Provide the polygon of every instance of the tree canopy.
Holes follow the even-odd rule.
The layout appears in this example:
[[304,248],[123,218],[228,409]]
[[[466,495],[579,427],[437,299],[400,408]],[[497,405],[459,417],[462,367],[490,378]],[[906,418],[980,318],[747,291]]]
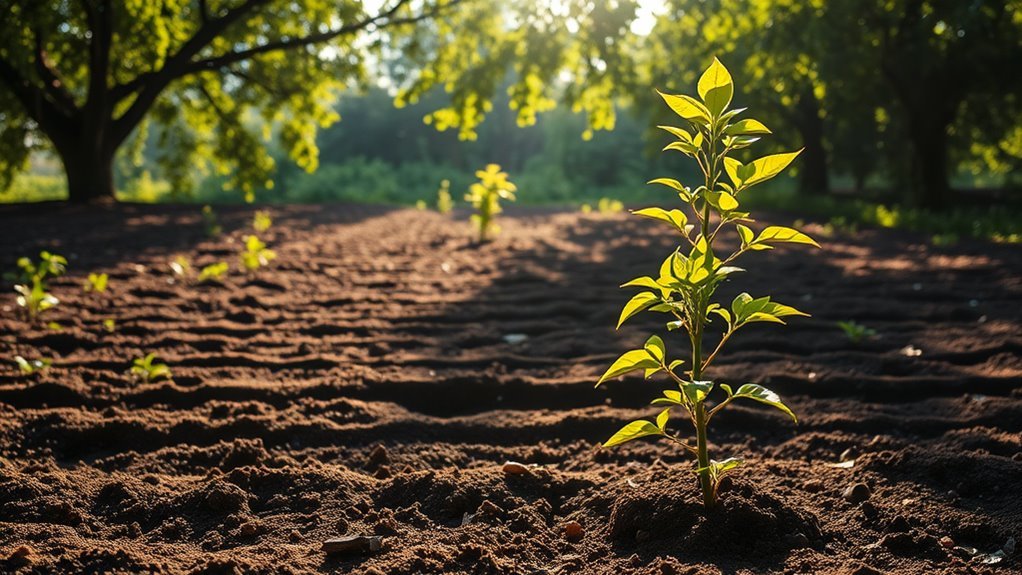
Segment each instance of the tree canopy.
[[509,67],[517,73],[510,94],[521,123],[528,123],[552,105],[551,78],[570,73],[575,87],[561,95],[590,116],[592,128],[612,128],[614,112],[609,100],[618,51],[635,11],[636,2],[537,1],[508,3],[495,0],[172,0],[157,3],[146,0],[0,0],[0,22],[7,33],[0,37],[0,185],[24,167],[30,151],[42,148],[54,151],[64,163],[71,201],[87,201],[113,195],[113,155],[129,140],[136,150],[152,129],[158,132],[163,172],[174,186],[185,186],[197,167],[209,165],[246,193],[268,182],[274,164],[264,145],[270,134],[254,131],[255,117],[265,126],[279,126],[279,140],[299,166],[312,170],[317,165],[316,129],[339,120],[333,106],[340,90],[367,86],[373,70],[385,69],[401,91],[398,101],[413,101],[436,85],[450,91],[450,104],[429,117],[439,129],[456,128],[468,138],[490,107],[493,91],[501,84]]

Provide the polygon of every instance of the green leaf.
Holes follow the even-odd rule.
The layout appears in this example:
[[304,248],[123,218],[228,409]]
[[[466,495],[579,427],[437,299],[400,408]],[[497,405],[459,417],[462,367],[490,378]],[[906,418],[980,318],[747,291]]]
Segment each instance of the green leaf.
[[768,134],[772,133],[766,126],[757,120],[753,119],[743,119],[725,128],[724,135],[736,136],[747,135]]
[[655,399],[651,402],[651,405],[659,406],[660,405],[684,405],[682,395],[680,391],[670,390],[663,390],[663,396]]
[[603,447],[612,447],[638,438],[656,435],[662,435],[663,433],[657,426],[650,422],[645,420],[637,420],[626,425],[622,428],[603,444]]
[[747,177],[743,177],[743,184],[745,187],[761,183],[774,177],[782,171],[803,151],[801,149],[795,152],[776,154],[768,156],[755,160],[746,166],[751,166],[753,172]]
[[682,210],[678,209],[667,210],[657,207],[651,207],[632,211],[633,214],[640,216],[663,221],[669,223],[682,234],[687,236],[686,226],[688,222],[687,217]]
[[740,187],[741,183],[741,179],[739,176],[739,172],[744,165],[736,159],[730,157],[726,157],[723,159],[725,170],[735,187],[736,188]]
[[661,363],[663,363],[665,356],[665,346],[663,341],[658,335],[651,335],[644,345],[644,350],[651,356]]
[[755,243],[777,242],[798,243],[820,247],[819,244],[807,235],[794,229],[781,226],[769,226],[762,231],[756,239]]
[[687,382],[682,386],[682,390],[690,402],[694,404],[702,402],[707,397],[714,385],[712,381],[696,381],[692,382]]
[[743,247],[747,246],[754,241],[754,232],[748,227],[742,224],[736,224],[736,229],[741,239],[742,245]]
[[660,301],[660,297],[653,293],[649,292],[642,292],[632,297],[625,305],[622,310],[617,324],[616,329],[620,327],[626,320],[647,308]]
[[760,385],[749,383],[741,386],[734,394],[734,398],[747,398],[777,408],[788,415],[797,423],[797,418],[793,412],[783,403],[778,395],[770,390]]
[[[704,125],[709,125],[711,113],[704,105],[694,98],[686,95],[674,95],[666,94],[657,90],[657,92],[674,112],[684,119]],[[693,144],[699,138],[693,138]]]
[[724,212],[729,212],[738,208],[739,204],[734,197],[726,192],[705,192],[705,196],[708,202],[719,211]]
[[607,370],[596,384],[596,388],[606,380],[635,371],[660,367],[660,362],[645,349],[628,351],[617,359]]
[[643,276],[629,281],[618,287],[624,288],[627,287],[645,287],[655,289],[661,289],[662,287],[652,278],[648,276]]
[[658,415],[656,419],[656,424],[658,428],[662,431],[664,431],[668,422],[669,417],[670,407],[661,411]]
[[658,125],[657,127],[670,133],[676,137],[683,142],[692,143],[693,137],[688,131],[678,127],[663,125]]
[[715,57],[712,63],[699,79],[697,89],[700,96],[706,104],[707,108],[714,117],[719,116],[727,107],[731,101],[734,89],[732,78],[727,69]]
[[699,148],[693,144],[685,142],[676,141],[669,144],[662,149],[662,151],[673,150],[681,151],[683,153],[690,156],[694,156],[698,153]]

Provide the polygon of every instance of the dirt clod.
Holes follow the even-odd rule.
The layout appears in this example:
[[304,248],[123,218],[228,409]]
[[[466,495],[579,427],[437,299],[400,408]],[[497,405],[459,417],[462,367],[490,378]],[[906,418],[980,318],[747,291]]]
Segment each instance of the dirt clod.
[[519,462],[512,461],[507,461],[502,465],[502,470],[505,474],[512,475],[518,475],[529,474],[529,467]]
[[862,503],[871,497],[872,491],[866,483],[854,483],[845,488],[841,496],[847,501],[854,504]]
[[383,545],[383,538],[378,536],[347,536],[327,540],[323,542],[321,550],[328,555],[339,554],[366,553],[372,553],[380,550]]
[[570,521],[563,526],[565,539],[572,542],[576,542],[581,540],[584,534],[583,526],[577,521]]

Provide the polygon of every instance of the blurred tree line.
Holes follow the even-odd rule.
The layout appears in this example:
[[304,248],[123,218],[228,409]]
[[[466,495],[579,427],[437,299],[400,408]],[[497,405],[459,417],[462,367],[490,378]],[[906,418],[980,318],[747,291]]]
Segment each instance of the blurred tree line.
[[[939,210],[960,201],[953,187],[999,189],[998,199],[1018,199],[1022,175],[1022,0],[688,0],[591,2],[587,0],[381,0],[373,3],[350,0],[175,0],[176,10],[156,10],[148,2],[0,0],[0,20],[9,32],[0,41],[0,184],[9,183],[34,151],[56,153],[67,172],[72,198],[109,197],[115,186],[108,166],[119,157],[121,188],[155,181],[180,198],[199,182],[199,198],[228,198],[238,190],[281,201],[344,199],[407,202],[432,196],[441,179],[451,179],[457,191],[474,168],[499,161],[523,187],[522,200],[590,200],[605,195],[635,199],[644,180],[685,164],[654,153],[665,140],[649,128],[668,119],[652,88],[687,92],[713,54],[724,60],[743,89],[736,101],[754,108],[777,135],[770,145],[806,148],[796,167],[799,192],[816,197],[837,189]],[[641,6],[657,9],[651,32],[634,27]]]

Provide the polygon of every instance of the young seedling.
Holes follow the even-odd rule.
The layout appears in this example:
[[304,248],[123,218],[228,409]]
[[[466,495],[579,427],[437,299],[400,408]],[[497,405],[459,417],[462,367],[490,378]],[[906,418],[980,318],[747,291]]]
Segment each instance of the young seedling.
[[874,329],[870,328],[851,320],[847,321],[841,321],[837,322],[838,327],[843,331],[848,339],[854,344],[858,344],[865,340],[875,336],[877,333]]
[[98,274],[94,273],[90,273],[87,278],[87,281],[83,283],[83,289],[86,293],[91,292],[101,293],[105,292],[108,286],[108,281],[109,279],[108,274],[104,273]]
[[211,205],[204,205],[202,209],[202,214],[205,232],[207,236],[211,238],[219,236],[222,232],[222,227],[219,223],[216,214]]
[[217,262],[203,267],[200,271],[196,281],[201,284],[213,281],[220,281],[224,275],[229,271],[229,265],[225,262]]
[[605,215],[611,215],[619,213],[624,209],[623,203],[618,200],[607,198],[602,198],[598,201],[597,208],[600,214]]
[[172,261],[168,265],[175,276],[182,279],[186,279],[191,273],[191,265],[189,259],[183,255],[179,255]]
[[52,362],[51,360],[42,358],[33,360],[29,360],[17,354],[14,358],[15,362],[18,366],[20,371],[23,375],[32,375],[46,371],[51,366]]
[[494,233],[499,232],[499,227],[492,222],[493,218],[502,211],[499,200],[515,201],[516,186],[508,180],[508,174],[502,171],[498,164],[488,164],[486,169],[477,171],[475,175],[481,180],[471,185],[469,190],[464,199],[470,202],[478,212],[470,217],[479,231],[479,243],[487,241],[490,230]]
[[[597,382],[597,387],[609,379],[640,370],[647,379],[662,372],[676,384],[651,403],[663,408],[653,421],[640,420],[629,423],[603,444],[607,448],[644,436],[664,437],[694,454],[704,507],[714,508],[721,479],[743,462],[740,458],[710,459],[708,449],[708,424],[717,413],[736,400],[752,400],[777,408],[797,422],[796,416],[775,393],[753,382],[735,388],[712,379],[708,370],[728,340],[740,329],[755,322],[784,323],[783,317],[807,315],[766,296],[755,298],[745,292],[734,298],[729,307],[712,301],[716,288],[731,275],[744,270],[733,265],[739,257],[751,251],[767,250],[782,242],[818,245],[806,235],[788,227],[768,226],[757,234],[747,224],[753,222],[740,208],[741,193],[779,174],[800,152],[771,155],[744,164],[732,155],[771,132],[758,120],[737,118],[745,109],[729,109],[734,89],[730,74],[716,58],[698,81],[699,99],[684,95],[660,94],[670,108],[688,123],[687,127],[660,126],[677,139],[664,149],[678,151],[696,160],[704,179],[694,190],[669,177],[650,181],[674,190],[693,218],[682,209],[645,208],[632,213],[666,223],[679,237],[680,246],[664,260],[657,275],[635,278],[621,287],[645,288],[624,305],[617,326],[644,310],[669,315],[666,330],[685,332],[690,349],[690,363],[669,358],[664,341],[657,334],[648,338],[642,348],[629,351],[616,360]],[[675,408],[686,414],[694,427],[695,444],[668,429],[669,418]],[[727,255],[718,255],[717,240],[726,232],[736,233],[738,247]],[[723,325],[715,345],[708,354],[707,327],[713,319]],[[724,396],[712,404],[711,394],[719,388]]]
[[415,206],[417,211],[426,211],[428,208],[427,202],[425,200],[419,199],[421,200],[417,200]]
[[171,379],[172,375],[169,367],[165,364],[155,362],[156,356],[154,353],[150,353],[142,358],[135,359],[130,370],[131,374],[144,383],[149,383],[161,379]]
[[116,321],[112,318],[107,318],[102,321],[102,325],[105,331],[109,333],[113,333],[116,328]]
[[450,181],[444,178],[441,183],[440,187],[437,193],[437,199],[436,206],[439,213],[445,215],[449,214],[453,208],[453,199],[450,192]]
[[268,211],[264,211],[260,210],[255,212],[253,219],[253,228],[257,233],[262,233],[268,230],[272,225],[272,219]]
[[24,309],[30,321],[35,322],[43,312],[59,304],[59,300],[47,291],[46,282],[48,278],[61,276],[66,270],[67,261],[63,256],[44,251],[40,253],[40,259],[38,263],[33,263],[29,258],[23,257],[18,260],[17,264],[19,272],[7,275],[19,282],[14,286],[14,290],[19,294],[16,300],[17,304]]
[[240,258],[243,266],[250,274],[255,272],[261,267],[267,265],[271,261],[276,258],[276,253],[272,250],[268,249],[265,243],[260,240],[257,236],[253,235],[245,236],[245,249],[241,254]]

